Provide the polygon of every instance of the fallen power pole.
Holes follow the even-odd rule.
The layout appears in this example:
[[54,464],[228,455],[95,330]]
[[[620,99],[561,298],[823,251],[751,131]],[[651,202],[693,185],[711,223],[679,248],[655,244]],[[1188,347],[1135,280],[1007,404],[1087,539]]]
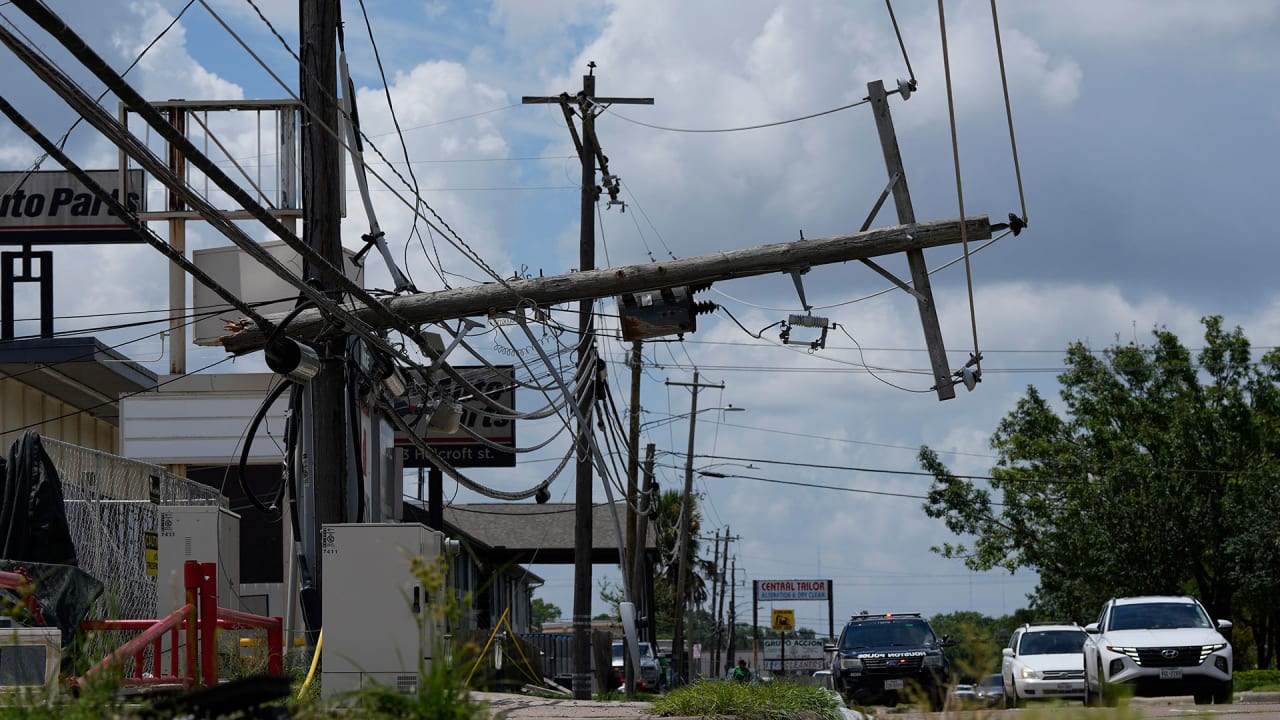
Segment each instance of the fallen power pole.
[[[960,220],[946,220],[895,226],[842,235],[773,244],[682,259],[551,276],[415,294],[388,300],[384,306],[394,315],[408,323],[421,324],[480,315],[531,304],[543,306],[661,288],[734,279],[788,271],[800,266],[818,266],[958,243],[962,241]],[[308,309],[292,320],[284,332],[295,338],[311,339],[330,324],[319,311]],[[267,337],[259,330],[252,328],[221,338],[225,350],[238,355],[261,349]],[[989,240],[992,229],[987,215],[970,216],[964,223],[968,241]],[[387,327],[373,309],[351,305],[348,309],[354,316],[374,327]],[[272,323],[281,319],[285,313],[266,316]]]

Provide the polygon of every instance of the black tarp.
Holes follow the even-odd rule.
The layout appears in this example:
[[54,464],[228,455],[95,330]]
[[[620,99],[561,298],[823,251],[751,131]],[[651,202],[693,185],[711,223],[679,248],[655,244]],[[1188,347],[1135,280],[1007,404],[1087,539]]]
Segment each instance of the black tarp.
[[65,512],[61,482],[57,470],[42,444],[38,433],[30,429],[11,446],[5,468],[3,493],[0,497],[0,559],[64,565],[77,565],[76,552],[71,537]]
[[69,645],[93,602],[103,591],[102,583],[77,567],[77,558],[64,508],[61,481],[57,470],[42,444],[38,433],[29,430],[11,446],[7,462],[3,462],[4,487],[0,499],[0,570],[23,574],[34,581],[35,592],[27,595],[17,590],[0,589],[2,611],[24,625],[58,627],[62,633],[64,647]]

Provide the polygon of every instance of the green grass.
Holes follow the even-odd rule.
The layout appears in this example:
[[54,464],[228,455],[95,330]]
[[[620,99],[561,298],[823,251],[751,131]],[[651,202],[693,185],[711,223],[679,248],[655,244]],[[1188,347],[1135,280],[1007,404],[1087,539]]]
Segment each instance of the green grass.
[[706,717],[733,716],[742,720],[783,720],[796,717],[803,713],[812,713],[818,717],[839,720],[840,701],[832,694],[816,686],[804,686],[778,681],[761,684],[749,684],[713,681],[700,681],[671,691],[666,696],[653,700],[653,713],[663,715]]
[[1236,672],[1234,676],[1234,688],[1236,692],[1255,691],[1275,692],[1280,691],[1280,670],[1249,670]]

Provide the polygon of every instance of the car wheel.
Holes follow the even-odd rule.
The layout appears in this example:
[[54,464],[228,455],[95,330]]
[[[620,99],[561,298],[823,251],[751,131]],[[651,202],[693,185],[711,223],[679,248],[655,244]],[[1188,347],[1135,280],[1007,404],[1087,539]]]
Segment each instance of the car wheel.
[[1227,680],[1220,685],[1217,691],[1213,692],[1213,702],[1216,704],[1230,704],[1234,702],[1234,689],[1233,680]]
[[1202,705],[1211,704],[1213,697],[1211,693],[1195,693],[1193,695],[1194,703],[1198,705]]
[[1105,707],[1117,707],[1119,698],[1116,687],[1100,677],[1099,681],[1098,696],[1098,702]]
[[1004,696],[1004,707],[1007,709],[1012,709],[1018,707],[1018,702],[1016,692],[1016,686],[1011,682],[1008,692]]

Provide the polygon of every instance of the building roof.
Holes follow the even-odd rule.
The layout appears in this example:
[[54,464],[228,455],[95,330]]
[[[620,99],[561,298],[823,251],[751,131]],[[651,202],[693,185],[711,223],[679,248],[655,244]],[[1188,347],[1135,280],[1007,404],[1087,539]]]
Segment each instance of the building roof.
[[[575,505],[571,503],[542,503],[458,503],[444,507],[443,515],[446,525],[481,543],[495,555],[504,555],[514,562],[528,563],[569,564],[574,562],[576,520]],[[592,563],[619,563],[617,532],[610,506],[606,503],[592,506]],[[615,503],[619,525],[625,525],[626,509],[625,503]],[[653,551],[657,548],[651,531],[646,538],[647,549]]]
[[119,399],[121,395],[150,389],[156,386],[157,375],[91,337],[61,337],[11,340],[0,343],[0,373],[49,395],[108,423],[119,425]]

